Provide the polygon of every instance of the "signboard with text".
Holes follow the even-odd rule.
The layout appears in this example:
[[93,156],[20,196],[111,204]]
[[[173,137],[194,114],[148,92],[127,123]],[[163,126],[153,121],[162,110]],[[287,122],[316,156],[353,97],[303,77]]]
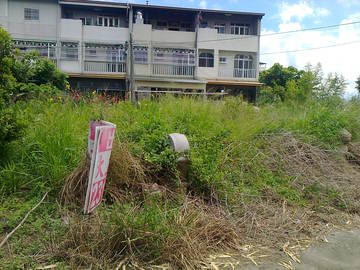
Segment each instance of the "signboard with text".
[[91,159],[90,167],[88,184],[85,202],[84,211],[85,214],[92,212],[97,206],[101,203],[106,182],[106,178],[115,134],[116,125],[108,122],[102,121],[91,121],[89,129],[89,133],[88,152]]

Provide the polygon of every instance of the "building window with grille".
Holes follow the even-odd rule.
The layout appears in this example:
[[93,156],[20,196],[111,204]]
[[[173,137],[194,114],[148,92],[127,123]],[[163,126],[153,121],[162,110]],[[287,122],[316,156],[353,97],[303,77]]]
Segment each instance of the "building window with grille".
[[214,57],[213,53],[205,52],[201,53],[200,52],[199,59],[199,67],[214,67]]
[[227,31],[226,30],[225,24],[215,24],[214,28],[218,30],[216,31],[221,34],[223,34]]
[[62,42],[61,45],[61,60],[72,61],[78,61],[78,53],[79,55],[78,48],[78,43],[68,42]]
[[234,63],[234,68],[237,69],[252,69],[253,67],[253,57],[250,55],[243,55],[239,54],[235,56]]
[[24,8],[24,19],[27,20],[39,20],[39,9],[28,8]]
[[250,35],[250,24],[245,24],[231,23],[231,25],[230,30],[231,34],[236,35]]
[[20,52],[25,53],[29,52],[34,51],[38,52],[40,57],[48,58],[51,59],[55,60],[56,58],[56,42],[39,42],[35,41],[19,40],[14,40],[14,44],[17,49],[19,49]]
[[148,64],[148,49],[147,47],[135,46],[134,49],[134,63],[137,64]]

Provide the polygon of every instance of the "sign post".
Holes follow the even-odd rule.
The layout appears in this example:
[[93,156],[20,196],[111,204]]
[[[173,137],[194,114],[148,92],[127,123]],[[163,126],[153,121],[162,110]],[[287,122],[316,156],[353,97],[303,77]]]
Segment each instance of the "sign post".
[[92,121],[90,124],[89,132],[88,149],[88,153],[91,160],[90,165],[89,177],[87,190],[84,208],[84,213],[87,214],[93,211],[101,203],[106,182],[106,178],[115,134],[116,125],[108,122],[102,121]]

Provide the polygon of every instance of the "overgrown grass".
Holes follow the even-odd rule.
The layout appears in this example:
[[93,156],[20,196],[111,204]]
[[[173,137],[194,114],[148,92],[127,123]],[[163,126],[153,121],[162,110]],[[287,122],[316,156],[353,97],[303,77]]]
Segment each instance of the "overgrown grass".
[[[144,100],[136,107],[129,103],[108,104],[97,100],[75,104],[70,100],[48,101],[31,101],[21,105],[24,113],[22,117],[28,126],[22,138],[10,144],[2,156],[0,174],[1,232],[5,233],[19,222],[22,216],[44,192],[51,190],[46,204],[36,211],[28,222],[11,241],[11,252],[0,252],[0,263],[10,268],[32,267],[45,261],[61,262],[66,266],[76,267],[79,263],[87,265],[97,263],[85,258],[75,260],[67,253],[55,250],[37,259],[29,259],[30,254],[43,254],[52,243],[59,243],[69,235],[68,222],[63,220],[63,214],[57,205],[59,194],[65,179],[79,164],[86,149],[89,120],[102,118],[117,125],[115,145],[127,144],[132,155],[140,160],[147,168],[144,181],[149,184],[155,183],[170,188],[180,185],[176,165],[176,158],[169,146],[167,135],[175,132],[187,134],[192,150],[187,154],[191,162],[187,183],[187,192],[192,196],[227,207],[230,211],[251,198],[261,198],[270,193],[291,204],[304,206],[317,201],[314,197],[321,191],[317,184],[312,184],[303,189],[294,184],[295,177],[278,165],[275,169],[267,166],[267,137],[291,131],[305,141],[318,145],[323,149],[334,150],[342,144],[339,134],[344,127],[351,132],[355,141],[360,137],[360,107],[358,102],[336,103],[279,104],[262,106],[258,112],[251,104],[244,103],[241,99],[229,98],[222,101],[209,101],[205,103],[197,99],[165,97],[157,101]],[[121,204],[107,200],[99,212],[104,221],[98,226],[119,236],[117,241],[113,242],[114,253],[105,255],[103,261],[114,262],[133,247],[132,253],[144,261],[160,263],[165,262],[169,243],[174,243],[186,232],[184,228],[192,226],[199,216],[203,217],[202,211],[195,209],[192,215],[188,216],[181,212],[184,204],[183,197],[175,196],[170,199],[166,197],[134,194],[129,187],[121,191],[125,198]],[[89,244],[93,240],[83,239],[87,244],[89,258],[100,258],[106,251],[99,241],[98,249],[90,251]],[[337,193],[326,189],[329,204],[336,200],[338,208],[345,208],[339,202]],[[34,241],[28,240],[33,233],[31,227],[45,236]],[[64,249],[76,251],[72,246],[83,236],[76,236]],[[191,262],[186,262],[178,267],[188,267]],[[98,261],[97,267],[101,268],[102,262]],[[126,241],[134,241],[134,246]]]

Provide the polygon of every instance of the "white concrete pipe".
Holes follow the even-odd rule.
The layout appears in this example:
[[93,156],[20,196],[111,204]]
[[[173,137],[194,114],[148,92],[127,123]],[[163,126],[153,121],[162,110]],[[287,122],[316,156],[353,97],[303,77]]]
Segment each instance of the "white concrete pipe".
[[171,133],[173,134],[169,134],[169,138],[171,142],[172,146],[175,152],[182,153],[188,150],[190,150],[190,146],[186,136],[183,134],[175,133]]

